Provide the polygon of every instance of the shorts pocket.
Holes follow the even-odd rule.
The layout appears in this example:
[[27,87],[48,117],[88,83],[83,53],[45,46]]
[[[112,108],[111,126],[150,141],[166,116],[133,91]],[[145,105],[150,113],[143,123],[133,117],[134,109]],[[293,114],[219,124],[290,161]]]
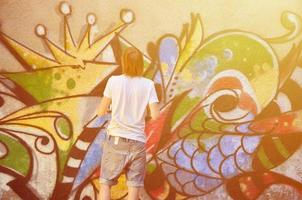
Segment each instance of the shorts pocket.
[[122,154],[112,149],[111,145],[106,142],[108,141],[105,141],[103,147],[103,154],[101,164],[101,171],[102,177],[108,180],[111,180],[117,178],[121,173],[124,167],[125,163],[125,155]]

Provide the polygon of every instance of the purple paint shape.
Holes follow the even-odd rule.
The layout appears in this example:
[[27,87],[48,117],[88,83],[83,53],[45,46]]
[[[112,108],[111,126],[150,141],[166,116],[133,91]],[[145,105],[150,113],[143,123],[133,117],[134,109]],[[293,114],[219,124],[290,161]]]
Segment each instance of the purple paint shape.
[[176,172],[176,176],[180,183],[182,184],[186,184],[186,183],[194,181],[195,177],[196,179],[196,174],[191,173],[181,169],[178,169]]
[[182,150],[179,150],[176,155],[175,158],[176,164],[181,168],[183,168],[190,171],[193,171],[191,164],[191,160],[192,156],[191,158],[186,155]]
[[172,37],[166,37],[161,40],[159,48],[159,55],[160,63],[164,63],[168,65],[168,70],[166,71],[166,75],[170,76],[172,73],[178,58],[179,54],[179,49],[178,44],[176,39]]
[[105,139],[105,133],[103,128],[98,134],[94,141],[93,142],[90,146],[82,162],[78,173],[75,179],[73,186],[73,190],[86,180],[89,176],[91,176],[100,165],[102,156],[102,150],[101,146],[102,143]]
[[226,156],[228,156],[235,153],[235,152],[241,145],[241,140],[242,136],[227,135],[223,135],[221,139],[219,144],[223,154]]
[[197,188],[193,182],[190,182],[184,185],[184,190],[187,195],[194,196],[199,196],[204,194],[204,191]]
[[195,183],[199,189],[203,190],[204,191],[209,191],[221,185],[222,184],[222,180],[220,179],[214,179],[206,177],[200,176],[198,176],[195,181]]
[[156,157],[159,162],[163,162],[162,161],[167,163],[170,164],[174,165],[175,164],[174,159],[170,158],[168,154],[168,149],[167,149],[163,151],[160,151],[162,152],[156,154]]
[[261,136],[244,136],[243,139],[243,146],[244,150],[251,154],[255,151],[258,146],[260,142]]
[[219,175],[214,172],[209,166],[207,160],[207,153],[203,153],[197,152],[194,154],[193,161],[193,166],[194,170],[196,170],[198,174],[201,174],[206,175],[212,177],[219,177]]
[[177,171],[176,167],[169,164],[167,164],[163,163],[162,166],[163,172],[167,175],[173,173],[175,173],[176,169]]
[[197,138],[195,139],[185,139],[183,142],[183,148],[186,154],[190,156],[193,156],[194,152],[199,148],[198,145],[198,140]]
[[177,191],[182,192],[182,187],[178,182],[176,179],[175,175],[173,174],[169,174],[167,178],[169,182]]
[[219,150],[218,146],[214,147],[209,153],[209,163],[212,168],[218,173],[219,173],[219,167],[222,162],[224,158],[220,151]]
[[226,178],[231,178],[239,174],[240,172],[235,163],[234,158],[235,157],[231,156],[229,157],[222,163],[221,170],[221,174]]
[[236,153],[236,160],[235,160],[237,164],[240,168],[241,170],[246,171],[251,171],[252,169],[252,158],[251,154],[247,154],[246,151],[245,153],[241,147]]
[[174,158],[177,152],[181,147],[181,145],[182,141],[180,140],[170,146],[168,152],[169,156]]

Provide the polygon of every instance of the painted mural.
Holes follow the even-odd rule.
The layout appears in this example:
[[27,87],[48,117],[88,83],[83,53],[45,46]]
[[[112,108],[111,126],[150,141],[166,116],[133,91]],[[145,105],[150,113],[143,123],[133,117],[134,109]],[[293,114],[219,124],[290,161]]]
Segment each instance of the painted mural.
[[[175,199],[232,199],[245,200],[268,199],[302,199],[302,176],[296,176],[301,172],[292,172],[302,164],[302,40],[297,42],[302,32],[302,14],[284,10],[281,14],[280,22],[287,32],[274,37],[265,37],[253,31],[234,29],[226,29],[205,36],[206,27],[199,13],[191,13],[191,20],[184,24],[179,35],[170,33],[159,35],[157,41],[150,41],[146,47],[144,76],[154,81],[161,101],[161,114],[157,120],[147,120],[146,125],[148,160],[145,186],[140,193],[140,199],[170,200]],[[56,8],[63,21],[63,29],[57,29],[63,33],[62,44],[58,44],[49,39],[51,32],[42,23],[35,26],[35,35],[40,38],[49,53],[41,53],[15,39],[4,31],[0,32],[1,43],[24,68],[20,71],[11,71],[1,70],[0,75],[1,110],[0,129],[0,199],[10,199],[93,200],[97,199],[99,188],[98,180],[102,151],[101,144],[104,139],[107,124],[110,119],[110,113],[103,117],[96,117],[96,109],[100,102],[102,92],[109,77],[121,73],[120,56],[124,48],[135,45],[121,34],[132,24],[136,22],[137,15],[130,9],[120,9],[120,21],[105,34],[92,39],[92,31],[98,18],[92,13],[87,13],[84,35],[77,41],[70,27],[69,17],[76,14],[71,3],[61,2]],[[127,197],[127,191],[124,174],[112,191],[112,199],[123,199]],[[273,46],[285,43],[292,45],[284,57],[279,58]]]

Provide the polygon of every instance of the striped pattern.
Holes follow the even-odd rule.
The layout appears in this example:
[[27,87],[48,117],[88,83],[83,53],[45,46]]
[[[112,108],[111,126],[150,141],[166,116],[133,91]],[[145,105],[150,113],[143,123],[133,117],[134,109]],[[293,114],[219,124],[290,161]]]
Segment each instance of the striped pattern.
[[76,144],[75,144],[78,149],[86,151],[84,150],[87,150],[90,144],[89,142],[85,142],[80,140],[78,140]]
[[264,137],[255,154],[255,156],[253,162],[253,168],[254,170],[261,171],[271,169],[279,165],[289,158],[300,146],[302,142],[302,136],[300,135],[285,135],[287,136],[273,137],[270,136]]
[[78,138],[71,150],[66,165],[64,169],[63,176],[61,183],[57,184],[54,194],[54,196],[50,199],[54,200],[57,200],[68,199],[68,195],[69,195],[73,185],[74,180],[78,173],[81,165],[82,160],[83,160],[90,145],[94,140],[102,127],[104,127],[103,126],[99,128],[88,128],[86,127],[82,133]]
[[[84,158],[89,147],[89,145],[81,145],[86,143],[88,144],[92,142],[95,138],[99,130],[97,129],[91,129],[86,128],[82,134],[79,137],[71,150],[70,155],[64,170],[63,177],[66,177],[65,180],[73,182],[72,178],[76,177],[77,174],[81,163]],[[64,182],[64,178],[62,183],[67,183],[69,182]]]

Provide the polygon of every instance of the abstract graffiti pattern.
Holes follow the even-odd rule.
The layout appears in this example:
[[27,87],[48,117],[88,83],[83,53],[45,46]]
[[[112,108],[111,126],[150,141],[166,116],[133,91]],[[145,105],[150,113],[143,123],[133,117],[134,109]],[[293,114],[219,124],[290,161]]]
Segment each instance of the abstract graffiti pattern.
[[[302,33],[302,19],[296,14],[285,10],[280,21],[284,27],[288,29],[288,33],[274,38],[264,38],[255,33],[239,30],[224,30],[205,38],[201,17],[197,14],[192,14],[190,24],[184,25],[181,35],[165,34],[156,43],[150,42],[147,47],[148,55],[144,55],[145,67],[144,76],[155,81],[161,101],[161,116],[156,120],[149,120],[146,125],[148,160],[145,187],[140,194],[142,199],[195,199],[204,197],[209,199],[212,192],[222,191],[226,193],[221,199],[227,198],[253,200],[261,197],[262,193],[270,193],[273,187],[289,188],[293,190],[291,198],[301,198],[302,186],[301,181],[281,173],[276,169],[301,149],[302,137],[302,42],[293,45],[287,56],[282,59],[278,58],[271,45],[289,42]],[[120,12],[121,22],[110,32],[94,40],[91,37],[91,30],[97,19],[94,14],[88,14],[85,34],[79,42],[74,41],[67,18],[72,14],[71,6],[64,1],[58,6],[64,22],[64,43],[62,48],[47,38],[47,29],[42,24],[38,24],[35,29],[36,35],[41,38],[51,53],[51,57],[41,54],[18,42],[4,33],[0,32],[0,39],[5,46],[23,66],[23,72],[0,72],[1,99],[0,140],[0,199],[97,199],[99,188],[98,179],[102,150],[101,146],[110,114],[100,118],[96,117],[96,109],[100,101],[102,92],[108,78],[112,75],[121,73],[119,58],[123,49],[133,45],[119,34],[136,19],[134,13],[126,9]],[[117,185],[113,187],[113,199],[121,199],[127,196],[124,174]]]

